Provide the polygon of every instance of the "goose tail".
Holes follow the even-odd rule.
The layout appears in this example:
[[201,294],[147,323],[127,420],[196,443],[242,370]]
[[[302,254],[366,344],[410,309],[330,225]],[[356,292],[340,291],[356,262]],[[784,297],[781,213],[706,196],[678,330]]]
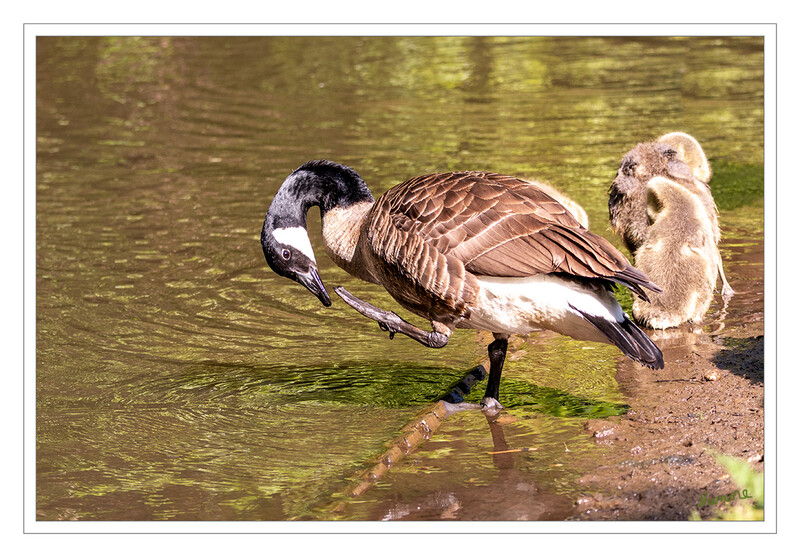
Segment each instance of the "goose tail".
[[623,321],[619,322],[610,320],[584,312],[570,304],[573,309],[578,312],[608,339],[610,343],[614,344],[627,356],[633,360],[653,369],[664,369],[663,353],[643,331],[623,313]]
[[633,291],[640,298],[647,302],[651,301],[644,289],[657,293],[663,293],[662,289],[650,281],[648,277],[640,270],[628,264],[625,269],[616,273],[610,280],[626,287]]

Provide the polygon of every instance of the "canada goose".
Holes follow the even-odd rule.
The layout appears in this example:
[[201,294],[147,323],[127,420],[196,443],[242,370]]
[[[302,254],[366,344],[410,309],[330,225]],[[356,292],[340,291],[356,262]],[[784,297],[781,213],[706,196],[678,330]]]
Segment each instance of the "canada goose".
[[651,223],[647,238],[636,253],[636,265],[663,288],[663,293],[651,295],[649,301],[635,300],[633,306],[634,317],[641,323],[652,328],[661,329],[678,326],[683,322],[700,322],[711,304],[719,266],[720,255],[715,242],[713,225],[706,209],[699,197],[677,182],[663,177],[655,177],[648,181],[646,193],[648,217]]
[[[653,177],[660,176],[674,181],[698,196],[707,212],[713,233],[715,247],[719,242],[721,237],[718,219],[718,211],[707,182],[711,175],[711,170],[700,144],[691,136],[682,132],[671,132],[652,142],[638,144],[624,156],[616,176],[609,190],[609,215],[613,231],[621,236],[624,244],[635,258],[637,251],[647,239],[650,224],[647,214],[647,184]],[[726,280],[720,256],[717,271],[722,282],[722,295],[727,299],[735,293]]]
[[392,337],[399,332],[435,349],[446,345],[455,327],[492,331],[495,339],[489,346],[490,371],[483,407],[499,410],[499,383],[510,334],[545,328],[579,339],[615,344],[631,359],[654,368],[663,368],[663,354],[623,312],[610,290],[611,283],[620,283],[646,299],[645,289],[661,291],[606,240],[585,230],[562,206],[535,185],[509,176],[485,172],[455,172],[420,176],[399,184],[375,200],[361,177],[351,168],[330,161],[309,161],[292,172],[279,188],[266,214],[261,236],[263,252],[272,270],[307,287],[327,307],[332,302],[320,278],[306,228],[306,213],[311,206],[320,206],[324,247],[329,256],[351,275],[383,286],[401,306],[431,322],[432,331],[422,330],[389,311],[379,309],[339,287],[334,290],[351,307],[375,321]]

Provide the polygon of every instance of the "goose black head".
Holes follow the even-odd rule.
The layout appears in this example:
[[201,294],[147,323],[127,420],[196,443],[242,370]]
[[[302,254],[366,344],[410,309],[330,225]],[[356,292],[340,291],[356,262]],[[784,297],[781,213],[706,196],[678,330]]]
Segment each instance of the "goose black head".
[[310,206],[317,204],[306,176],[298,176],[296,171],[286,179],[274,197],[266,215],[261,235],[261,242],[264,255],[269,266],[276,274],[289,278],[303,285],[321,301],[324,306],[331,306],[331,300],[318,273],[316,261],[306,227],[306,213]]
[[319,206],[322,215],[336,207],[344,207],[364,201],[374,201],[373,197],[363,180],[355,171],[344,165],[324,160],[314,160],[301,165],[289,175],[278,190],[266,215],[261,236],[262,248],[267,262],[274,272],[297,281],[318,297],[325,306],[331,306],[331,300],[319,276],[313,251],[307,231],[306,215],[311,206]]
[[303,285],[321,301],[326,307],[331,305],[331,300],[319,275],[312,247],[305,226],[288,226],[275,228],[269,221],[269,214],[262,230],[261,243],[266,260],[271,269],[277,274],[291,279]]

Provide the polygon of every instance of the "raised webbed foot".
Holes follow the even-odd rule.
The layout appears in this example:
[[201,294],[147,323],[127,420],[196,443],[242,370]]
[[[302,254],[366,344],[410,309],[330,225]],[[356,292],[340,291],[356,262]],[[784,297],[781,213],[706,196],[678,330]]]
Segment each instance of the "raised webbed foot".
[[424,331],[404,320],[393,312],[379,309],[375,306],[356,297],[339,285],[334,290],[345,302],[363,315],[378,322],[381,330],[388,332],[391,340],[398,331],[429,347],[436,348],[444,347],[448,342],[452,329],[443,324],[432,323],[435,331]]
[[392,339],[397,332],[401,332],[400,327],[404,320],[394,313],[386,310],[380,317],[378,323],[381,330],[389,333],[389,338]]

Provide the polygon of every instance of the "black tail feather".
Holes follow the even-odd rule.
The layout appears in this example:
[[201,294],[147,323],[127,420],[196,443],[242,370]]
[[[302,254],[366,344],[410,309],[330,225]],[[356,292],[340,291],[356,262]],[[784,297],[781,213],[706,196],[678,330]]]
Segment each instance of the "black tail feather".
[[650,281],[648,277],[640,270],[632,266],[628,265],[625,270],[617,272],[611,280],[623,285],[632,290],[638,296],[644,300],[650,302],[649,298],[644,289],[645,288],[657,293],[661,293],[662,289]]
[[602,333],[627,356],[633,360],[654,369],[663,369],[664,365],[662,352],[643,331],[626,316],[622,322],[616,322],[586,313],[570,305],[571,308],[578,312],[597,329]]

